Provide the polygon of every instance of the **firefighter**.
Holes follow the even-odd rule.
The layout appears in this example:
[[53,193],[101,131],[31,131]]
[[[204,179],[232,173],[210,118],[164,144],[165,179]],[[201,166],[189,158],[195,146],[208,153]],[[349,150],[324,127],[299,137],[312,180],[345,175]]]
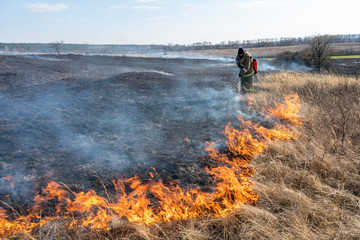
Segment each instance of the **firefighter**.
[[242,48],[238,48],[238,54],[236,57],[236,63],[237,65],[240,69],[239,77],[241,78],[241,94],[250,93],[253,91],[253,76],[255,72],[253,64],[253,59],[250,53]]

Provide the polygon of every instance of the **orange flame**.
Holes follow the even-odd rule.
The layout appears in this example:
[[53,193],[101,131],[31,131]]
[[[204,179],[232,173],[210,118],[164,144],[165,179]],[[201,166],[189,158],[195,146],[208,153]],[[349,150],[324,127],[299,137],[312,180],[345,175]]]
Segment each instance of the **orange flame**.
[[[55,221],[60,221],[70,229],[77,229],[84,227],[98,229],[110,229],[113,223],[121,219],[126,219],[131,222],[144,223],[149,225],[163,221],[168,222],[199,217],[206,213],[215,217],[223,217],[243,204],[255,203],[258,199],[258,195],[253,192],[250,178],[255,171],[249,164],[253,157],[263,152],[271,141],[288,140],[297,138],[297,134],[285,126],[278,125],[269,129],[251,121],[246,121],[240,115],[238,119],[242,130],[234,129],[229,122],[224,131],[228,151],[221,153],[217,148],[215,142],[206,143],[205,149],[208,153],[209,158],[214,159],[219,165],[205,169],[212,177],[214,187],[211,192],[204,191],[199,188],[191,189],[182,189],[176,181],[166,185],[160,180],[155,180],[155,176],[159,177],[155,170],[149,173],[151,179],[146,183],[142,182],[137,176],[125,180],[117,179],[112,181],[117,193],[109,199],[98,195],[92,190],[86,192],[72,193],[75,196],[69,196],[69,191],[62,189],[58,183],[51,181],[34,199],[34,207],[28,211],[28,215],[9,218],[5,210],[0,207],[0,236],[6,237],[22,232],[30,234],[41,225],[49,224]],[[302,124],[298,115],[301,108],[298,95],[290,95],[285,100],[285,104],[277,103],[275,108],[262,108],[264,112],[269,114],[269,118],[277,118],[296,126]],[[56,202],[55,212],[48,216],[44,216],[41,212],[42,207],[50,200]],[[126,186],[130,188],[130,192],[126,190]]]
[[300,119],[299,114],[301,106],[300,104],[299,97],[297,94],[292,94],[286,97],[285,98],[285,104],[281,103],[276,103],[274,108],[272,108],[262,109],[266,112],[269,112],[271,117],[276,117],[280,119],[288,122],[295,126],[300,126],[302,123]]

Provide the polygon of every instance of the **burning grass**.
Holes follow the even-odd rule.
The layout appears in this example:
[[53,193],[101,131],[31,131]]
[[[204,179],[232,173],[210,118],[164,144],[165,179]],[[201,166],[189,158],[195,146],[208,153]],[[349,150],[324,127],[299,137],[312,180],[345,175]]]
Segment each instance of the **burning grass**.
[[[97,196],[95,192],[81,193],[73,193],[65,187],[53,182],[35,199],[37,203],[27,216],[8,218],[5,210],[0,212],[2,226],[8,226],[11,232],[1,233],[20,238],[65,239],[238,239],[357,239],[360,234],[359,199],[360,179],[359,171],[360,167],[359,151],[360,137],[358,130],[360,119],[360,84],[357,79],[332,75],[295,74],[290,73],[278,73],[262,76],[256,86],[258,92],[244,97],[244,101],[250,101],[250,110],[268,122],[267,126],[239,117],[239,124],[233,123],[226,125],[224,134],[227,147],[226,151],[218,150],[215,142],[210,142],[206,147],[210,158],[216,162],[208,165],[208,170],[216,183],[216,191],[204,192],[197,189],[181,189],[174,183],[166,186],[156,178],[156,172],[150,172],[150,181],[145,183],[136,178],[113,181],[119,195],[106,198]],[[50,213],[46,213],[46,204],[50,200],[56,203]],[[301,112],[302,120],[298,118],[298,101],[302,104]],[[129,217],[136,205],[141,211]],[[149,202],[148,195],[153,195],[158,202]],[[19,223],[17,229],[12,229],[9,225]],[[56,195],[53,194],[52,189],[56,189]],[[102,201],[95,203],[94,198]],[[152,221],[146,222],[146,217]],[[251,161],[252,167],[247,165]]]
[[[244,204],[252,204],[258,200],[258,196],[253,192],[250,178],[254,169],[248,165],[255,156],[263,152],[271,141],[296,139],[296,134],[292,130],[282,125],[275,125],[272,129],[265,128],[251,121],[246,121],[239,116],[241,130],[236,129],[227,124],[224,135],[226,139],[227,149],[225,153],[220,153],[213,142],[207,144],[206,149],[209,153],[210,158],[220,164],[207,167],[206,171],[213,177],[214,189],[210,192],[203,191],[199,188],[193,189],[183,189],[174,181],[166,186],[161,179],[156,181],[155,176],[160,177],[156,172],[149,172],[150,178],[148,182],[144,183],[137,176],[124,180],[117,179],[113,181],[116,191],[115,195],[107,198],[99,196],[94,191],[75,193],[70,190],[63,189],[58,183],[50,181],[40,194],[36,195],[34,199],[35,204],[26,215],[16,213],[12,220],[9,220],[7,214],[2,210],[0,219],[3,226],[0,230],[1,234],[6,237],[23,233],[30,235],[36,233],[41,226],[47,226],[59,222],[68,231],[78,231],[83,228],[90,229],[111,230],[116,223],[123,219],[132,222],[149,225],[153,225],[162,222],[171,222],[196,218],[205,216],[218,217],[226,217]],[[263,112],[267,118],[300,124],[297,114],[301,108],[297,94],[285,98],[285,104],[276,104],[274,108],[268,107],[263,107]],[[42,213],[50,201],[56,202],[55,207],[47,213]],[[74,197],[68,197],[69,193],[73,193]]]

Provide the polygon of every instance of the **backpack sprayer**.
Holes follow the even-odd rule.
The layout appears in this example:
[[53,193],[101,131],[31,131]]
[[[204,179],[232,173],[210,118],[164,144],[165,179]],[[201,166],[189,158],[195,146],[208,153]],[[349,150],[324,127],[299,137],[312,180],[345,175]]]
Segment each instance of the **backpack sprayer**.
[[257,59],[253,59],[253,65],[255,73],[256,75],[257,73],[258,68]]

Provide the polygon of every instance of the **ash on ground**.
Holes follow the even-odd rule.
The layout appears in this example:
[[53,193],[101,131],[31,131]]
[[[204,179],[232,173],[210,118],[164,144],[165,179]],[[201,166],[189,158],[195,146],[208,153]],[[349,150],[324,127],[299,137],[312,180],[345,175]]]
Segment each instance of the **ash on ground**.
[[138,175],[145,179],[150,177],[146,174],[154,168],[164,181],[177,180],[188,187],[209,186],[210,178],[203,169],[205,153],[204,144],[208,141],[215,141],[223,137],[221,133],[228,122],[236,120],[236,115],[244,109],[237,92],[238,78],[237,66],[212,60],[143,58],[64,55],[60,56],[50,55],[40,57],[18,56],[0,56],[0,180],[1,200],[5,200],[9,196],[21,204],[30,203],[37,190],[46,183],[46,179],[62,182],[75,191],[85,191],[92,189],[101,194],[105,186],[111,190],[112,186],[111,180],[115,178],[127,178]]

